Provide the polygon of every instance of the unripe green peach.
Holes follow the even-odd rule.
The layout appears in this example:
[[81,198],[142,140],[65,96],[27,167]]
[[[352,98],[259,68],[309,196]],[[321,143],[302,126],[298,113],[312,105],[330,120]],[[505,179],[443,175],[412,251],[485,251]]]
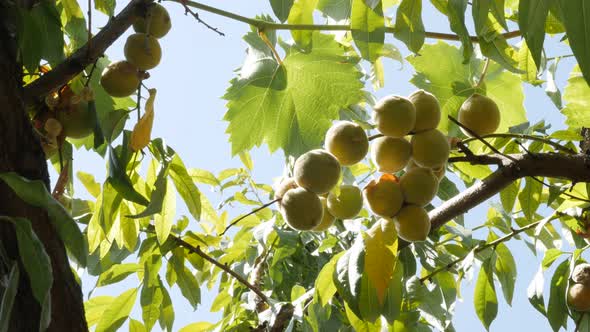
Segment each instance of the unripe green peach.
[[325,142],[327,150],[337,158],[341,165],[347,166],[355,164],[363,159],[366,155],[368,151],[369,145],[367,136],[364,130],[359,125],[349,121],[342,121],[332,126],[327,132]]
[[394,221],[398,232],[398,236],[404,240],[410,242],[414,242],[425,241],[430,231],[431,226],[430,219],[427,212],[423,207],[415,205],[407,205],[402,207],[398,214],[395,216]]
[[377,127],[378,131],[387,136],[394,137],[402,137],[408,134],[414,127],[416,120],[416,111],[414,106],[411,101],[400,96],[387,96],[378,101],[374,108],[374,121]]
[[337,183],[339,179],[341,170],[339,162],[332,154],[320,149],[314,149],[300,156],[296,161],[294,165],[294,178],[296,183],[301,187],[309,190],[317,194],[323,194],[329,192]]
[[287,191],[298,187],[294,179],[292,178],[287,178],[285,179],[284,179],[277,185],[274,196],[275,199],[279,199],[282,198]]
[[154,68],[160,63],[161,57],[161,48],[158,41],[155,37],[142,33],[135,33],[128,37],[124,47],[125,58],[132,64],[136,66],[140,70],[148,70]]
[[[476,134],[481,136],[493,133],[497,130],[500,124],[500,112],[496,103],[489,97],[478,94],[472,94],[462,105],[458,114],[458,121],[463,125],[468,128]],[[469,132],[462,128],[461,129],[465,135],[472,136]]]
[[[160,38],[167,34],[171,28],[171,20],[168,11],[162,5],[155,3],[150,4],[145,17],[140,17],[134,22],[133,27],[136,32],[145,33],[149,34],[157,38]],[[147,30],[149,25],[149,31]]]
[[327,199],[324,197],[319,197],[320,200],[322,204],[323,210],[323,216],[320,223],[315,227],[314,226],[313,231],[321,232],[326,230],[333,224],[335,220],[335,216],[332,215],[329,211],[327,207]]
[[441,115],[440,104],[435,96],[423,90],[417,90],[408,97],[415,107],[416,111],[416,119],[413,131],[414,133],[437,128],[440,121]]
[[435,197],[438,190],[439,179],[435,175],[430,169],[422,168],[414,168],[403,175],[400,180],[400,184],[404,198],[406,203],[414,204],[420,206],[425,206]]
[[75,138],[82,138],[92,134],[96,123],[95,115],[88,109],[88,103],[83,101],[72,105],[66,109],[59,109],[57,113],[57,120],[61,123],[63,130],[63,134],[68,137]]
[[419,133],[413,135],[411,140],[412,150],[412,158],[419,166],[427,168],[437,168],[443,166],[448,159],[450,152],[449,144],[446,136],[436,129],[429,130]]
[[396,138],[385,136],[375,139],[371,148],[371,155],[373,163],[377,165],[380,172],[391,172],[391,173],[399,171],[405,167],[409,161],[412,155],[412,145],[404,138]]
[[314,193],[303,188],[296,188],[288,191],[281,200],[280,207],[283,217],[289,226],[297,230],[310,230],[319,225],[322,220],[323,214],[323,208],[319,197]]
[[577,311],[586,312],[590,311],[590,286],[584,284],[580,284],[576,283],[571,285],[568,291],[567,299],[569,306],[573,309]]
[[328,196],[327,201],[327,207],[330,214],[340,219],[348,219],[356,217],[362,209],[363,203],[363,199],[361,191],[358,187],[351,185],[342,185],[340,188],[340,193],[337,195],[331,192]]
[[585,284],[590,286],[590,264],[586,263],[582,263],[577,265],[576,265],[572,273],[572,275],[571,279],[576,283],[580,283]]
[[129,96],[135,92],[140,84],[139,73],[136,67],[127,61],[119,61],[109,64],[104,70],[100,79],[100,84],[110,96],[117,97],[125,97]]
[[397,179],[394,175],[388,174],[383,174],[378,181],[372,180],[364,189],[365,198],[369,206],[373,213],[382,217],[392,217],[396,215],[402,207],[403,201],[403,195]]
[[44,128],[48,135],[52,137],[56,137],[60,135],[63,129],[63,128],[60,122],[54,118],[51,118],[51,117],[46,120],[44,124]]

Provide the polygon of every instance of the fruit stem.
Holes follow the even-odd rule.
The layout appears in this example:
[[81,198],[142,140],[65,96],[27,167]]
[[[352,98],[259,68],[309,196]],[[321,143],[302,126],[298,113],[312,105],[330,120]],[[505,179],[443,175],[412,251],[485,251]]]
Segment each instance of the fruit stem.
[[[507,133],[494,133],[490,134],[481,136],[482,139],[489,138],[513,138],[529,140],[534,141],[538,141],[544,143],[553,147],[557,150],[571,154],[575,154],[576,152],[569,148],[556,142],[550,140],[541,136],[537,136],[521,134]],[[463,143],[468,143],[475,140],[479,138],[473,137],[462,140]]]
[[260,211],[266,208],[279,201],[280,201],[280,198],[277,198],[257,208],[246,214],[241,216],[227,226],[224,230],[219,236],[223,236],[229,229],[230,228],[239,222],[247,217]]
[[494,152],[516,163],[516,159],[509,155],[507,155],[501,152],[496,148],[476,133],[462,124],[460,122],[450,115],[448,115],[448,119],[450,120],[466,131],[472,136],[480,141]]
[[490,60],[490,58],[486,58],[482,72],[478,81],[474,88],[476,91],[479,87],[480,88],[484,81],[488,71]]

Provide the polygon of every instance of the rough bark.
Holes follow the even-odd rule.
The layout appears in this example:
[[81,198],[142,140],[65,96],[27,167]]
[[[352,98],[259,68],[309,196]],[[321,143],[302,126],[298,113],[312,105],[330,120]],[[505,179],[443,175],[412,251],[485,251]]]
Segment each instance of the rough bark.
[[[8,12],[4,2],[0,3],[0,173],[12,171],[30,179],[40,179],[49,187],[47,164],[38,139],[34,133],[25,111],[20,66],[16,60],[16,46],[13,17],[6,17]],[[35,232],[44,245],[51,261],[54,278],[51,294],[52,319],[48,331],[87,331],[87,325],[85,321],[81,290],[71,271],[64,245],[52,225],[45,211],[28,205],[18,198],[4,183],[0,183],[0,215],[25,217],[31,221]],[[15,234],[12,225],[0,222],[0,243],[12,260],[19,263],[21,271],[18,291],[12,312],[9,331],[38,331],[40,308],[32,294],[28,278],[20,260]]]

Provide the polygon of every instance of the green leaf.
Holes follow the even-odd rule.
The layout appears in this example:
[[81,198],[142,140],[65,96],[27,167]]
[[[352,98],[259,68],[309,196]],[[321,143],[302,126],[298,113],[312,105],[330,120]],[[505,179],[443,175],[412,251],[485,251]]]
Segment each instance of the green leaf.
[[497,316],[498,304],[492,272],[494,264],[493,259],[487,258],[482,264],[476,283],[473,297],[475,310],[478,317],[486,329],[489,330],[490,325]]
[[277,64],[267,46],[255,33],[251,32],[243,38],[249,43],[249,50],[244,65],[239,72],[239,76],[231,81],[231,85],[224,97],[227,101],[228,110],[223,119],[230,122],[227,129],[232,143],[232,153],[236,154],[266,142],[272,152],[281,147],[287,154],[295,155],[319,146],[332,121],[338,118],[340,109],[362,100],[362,85],[359,79],[361,75],[356,66],[358,59],[346,56],[342,48],[331,36],[318,33],[313,33],[314,49],[308,53],[303,53],[294,48],[283,45],[287,54],[281,66]]
[[493,60],[509,71],[516,73],[523,73],[518,67],[517,57],[515,49],[510,45],[502,35],[500,29],[500,24],[495,19],[488,17],[488,20],[486,24],[482,29],[479,42],[480,48],[483,55]]
[[105,309],[96,329],[95,332],[114,332],[127,320],[136,300],[137,292],[137,288],[132,288],[122,293],[110,303],[110,305]]
[[564,254],[560,249],[555,248],[551,248],[546,251],[541,265],[542,269],[544,270],[548,269],[557,258]]
[[56,7],[54,2],[41,2],[30,10],[24,9],[18,9],[17,29],[18,41],[18,45],[23,64],[28,71],[36,73],[41,59],[48,60],[53,66],[65,59],[64,50],[64,40],[61,25],[60,15]]
[[[510,305],[512,304],[513,295],[517,276],[517,271],[516,264],[511,252],[505,244],[501,243],[495,248],[494,254],[495,258],[494,273],[500,283],[506,302]],[[492,238],[497,240],[497,235]]]
[[508,28],[505,17],[505,0],[493,0],[491,3],[491,8],[492,14],[494,17],[501,25],[505,30],[508,30]]
[[325,16],[329,17],[336,21],[340,21],[349,19],[351,15],[352,7],[352,1],[346,0],[319,0],[317,5],[317,9],[322,12]]
[[568,40],[576,59],[580,67],[587,84],[590,85],[590,7],[585,0],[559,0],[559,3],[563,17],[563,22],[565,26]]
[[546,81],[545,92],[549,97],[558,110],[560,110],[563,108],[562,101],[562,96],[561,92],[558,87],[555,79],[556,75],[557,68],[560,58],[558,58],[551,62],[546,72]]
[[519,3],[518,22],[520,30],[531,52],[534,61],[537,67],[541,67],[541,57],[545,35],[545,24],[546,20],[552,0],[520,0]]
[[535,213],[540,205],[540,201],[542,192],[542,184],[532,179],[527,177],[526,180],[524,189],[519,193],[518,198],[523,212],[525,216],[529,221],[533,220]]
[[361,236],[358,236],[352,247],[346,251],[336,264],[336,268],[333,275],[333,280],[339,295],[343,298],[347,305],[356,316],[361,316],[360,306],[361,282],[362,274],[364,266],[364,257],[365,255],[364,242]]
[[116,283],[123,280],[130,275],[142,269],[141,265],[134,263],[127,263],[123,264],[116,264],[112,266],[107,270],[101,273],[96,283],[96,287],[104,286]]
[[209,322],[195,322],[197,323],[192,323],[180,329],[179,332],[197,332],[208,331],[214,327],[214,324],[213,324]]
[[129,117],[130,112],[124,109],[113,109],[113,110],[104,114],[99,120],[103,135],[108,143],[111,143],[120,135],[124,128],[124,126]]
[[506,212],[511,213],[514,208],[520,187],[520,180],[511,182],[508,186],[501,190],[500,195],[502,206]]
[[44,208],[47,212],[52,223],[66,247],[76,261],[82,266],[86,266],[87,249],[84,237],[76,223],[60,203],[50,195],[42,181],[37,180],[32,181],[20,176],[13,172],[0,174],[0,179],[4,181],[22,200],[31,205],[38,207]]
[[191,272],[184,264],[181,260],[176,259],[169,262],[173,264],[173,267],[177,277],[177,281],[176,282],[181,291],[182,295],[186,298],[195,310],[200,303],[201,296],[200,291],[200,286],[194,275]]
[[465,24],[465,13],[467,6],[468,0],[448,0],[447,8],[446,8],[451,30],[456,33],[460,37],[463,48],[463,63],[468,63],[473,53],[473,47],[469,33]]
[[169,175],[173,182],[178,192],[178,193],[185,203],[191,214],[197,221],[201,219],[201,195],[199,190],[191,178],[184,164],[178,155],[176,153],[175,155],[170,163],[169,170]]
[[584,79],[581,74],[579,66],[575,66],[571,73],[564,91],[564,99],[566,103],[565,108],[561,111],[566,117],[566,124],[572,128],[590,127],[590,115],[587,111],[590,107],[590,100],[588,97],[590,94],[590,87]]
[[274,13],[280,21],[281,22],[285,22],[289,16],[289,14],[293,5],[294,1],[295,0],[270,0],[271,7]]
[[108,181],[124,199],[146,206],[150,203],[149,201],[134,189],[130,179],[127,175],[124,168],[121,164],[119,158],[112,147],[109,147],[109,174]]
[[[458,48],[442,42],[434,44],[427,44],[423,46],[420,57],[408,57],[407,59],[415,69],[416,73],[411,80],[414,85],[435,95],[438,99],[441,106],[442,117],[438,129],[452,136],[462,136],[458,127],[448,121],[447,115],[457,117],[458,110],[465,99],[476,91],[473,87],[474,73],[480,73],[484,63],[478,59],[474,59],[467,65],[463,65],[461,53]],[[499,65],[492,62],[489,66],[485,83],[487,96],[495,100],[499,107],[502,115],[499,132],[506,132],[510,127],[526,122],[525,110],[523,106],[524,97],[522,83],[519,76],[505,71]]]
[[425,35],[425,29],[422,20],[422,0],[403,0],[397,10],[394,31],[394,36],[406,44],[409,50],[417,54],[424,43]]
[[[42,308],[50,304],[50,291],[53,281],[53,276],[50,259],[42,243],[33,230],[31,223],[28,219],[19,217],[10,217],[0,216],[0,220],[11,222],[13,224],[16,234],[19,253],[25,269],[29,278],[33,295]],[[47,327],[49,321],[47,321],[44,327]]]
[[403,273],[404,273],[402,264],[398,262],[395,266],[394,273],[390,281],[387,292],[385,302],[383,306],[382,315],[386,318],[389,323],[391,323],[399,317],[400,312],[402,303],[403,296],[403,292],[404,284],[399,280],[403,280]]
[[[287,20],[289,24],[313,24],[313,12],[317,5],[318,0],[294,0],[294,2],[289,13]],[[313,31],[303,30],[291,30],[291,34],[294,40],[301,49],[310,50],[313,41],[312,37]]]
[[481,1],[476,1],[472,3],[472,14],[474,22],[475,30],[478,36],[482,34],[483,31],[485,31],[485,27],[490,9],[493,0],[479,0]]
[[537,273],[536,273],[527,290],[527,296],[532,306],[543,315],[546,315],[543,293],[544,293],[544,284],[543,269],[539,269]]
[[175,318],[175,314],[172,302],[169,294],[167,290],[160,279],[158,279],[159,284],[163,294],[163,298],[160,310],[159,324],[162,330],[167,330],[168,332],[172,332],[174,320]]
[[130,319],[129,326],[129,332],[145,332],[149,331],[142,323],[134,319]]
[[336,287],[333,280],[332,276],[334,275],[337,262],[344,253],[345,252],[341,252],[336,255],[330,259],[330,261],[323,266],[318,275],[315,282],[315,291],[321,305],[324,306],[330,301],[336,292]]
[[[176,212],[176,193],[172,190],[167,190],[163,202],[161,212],[155,215],[154,221],[156,234],[159,244],[164,244],[170,233],[175,216]],[[171,184],[169,182],[169,187]]]
[[84,303],[85,317],[89,327],[96,325],[102,317],[104,312],[109,308],[115,299],[114,297],[110,296],[94,296]]
[[9,273],[5,276],[4,282],[6,282],[2,285],[3,291],[0,295],[0,332],[9,332],[9,326],[11,321],[11,317],[14,301],[16,297],[18,290],[19,278],[20,274],[17,262],[13,263]]
[[352,0],[352,8],[351,21],[352,37],[363,58],[373,63],[381,56],[385,35],[385,22],[381,2],[379,0],[375,7],[369,7],[364,0]]
[[152,331],[151,330],[160,316],[160,312],[163,299],[163,292],[159,284],[149,286],[144,283],[141,292],[140,297],[140,301],[142,309],[142,317],[145,327],[148,331]]
[[568,313],[566,299],[566,291],[570,272],[569,265],[570,260],[566,259],[557,267],[551,280],[550,289],[550,295],[547,310],[547,317],[551,326],[554,331],[558,331],[561,327],[565,327],[567,321]]
[[522,80],[527,82],[533,85],[537,86],[543,83],[543,80],[538,79],[537,74],[538,70],[527,45],[525,40],[523,41],[518,51],[518,68],[524,72],[520,76]]
[[217,179],[214,174],[206,170],[191,168],[187,170],[192,180],[195,182],[206,184],[213,186],[219,186],[221,185],[220,180]]
[[110,17],[114,16],[114,12],[116,5],[116,1],[114,0],[96,0],[94,1],[95,9]]

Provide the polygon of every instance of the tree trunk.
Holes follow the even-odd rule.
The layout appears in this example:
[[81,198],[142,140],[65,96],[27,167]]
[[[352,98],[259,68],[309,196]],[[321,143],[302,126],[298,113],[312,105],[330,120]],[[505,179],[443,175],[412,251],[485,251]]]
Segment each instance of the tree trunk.
[[[37,136],[33,131],[24,107],[21,67],[17,60],[14,17],[8,17],[10,11],[5,7],[8,2],[0,1],[0,173],[13,171],[27,178],[42,180],[49,189],[49,179],[46,161]],[[34,230],[42,242],[51,260],[54,280],[51,291],[51,321],[48,331],[87,331],[81,289],[75,279],[70,267],[64,244],[53,227],[45,211],[28,205],[18,198],[7,185],[0,181],[0,215],[24,217],[31,221]],[[18,262],[21,271],[18,291],[13,308],[9,327],[9,331],[38,331],[40,308],[32,293],[27,275],[20,259],[13,226],[6,222],[0,222],[0,244],[5,250],[11,260]],[[4,278],[5,271],[0,265],[0,280]]]

